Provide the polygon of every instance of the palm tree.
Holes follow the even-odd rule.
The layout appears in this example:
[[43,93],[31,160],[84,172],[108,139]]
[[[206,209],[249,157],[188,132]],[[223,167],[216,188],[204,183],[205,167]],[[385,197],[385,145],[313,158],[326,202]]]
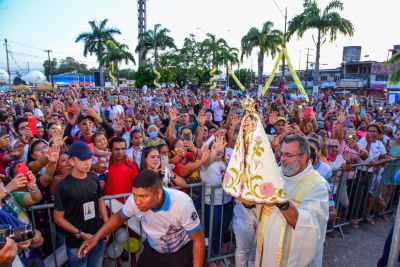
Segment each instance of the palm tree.
[[122,44],[116,43],[110,40],[109,39],[106,43],[106,50],[103,54],[101,61],[104,66],[109,68],[113,64],[116,69],[117,73],[117,86],[119,86],[119,69],[120,63],[124,61],[126,65],[127,64],[131,61],[136,65],[135,60],[132,54],[128,51],[128,47],[126,44]]
[[341,17],[337,10],[343,11],[344,7],[343,3],[338,0],[333,0],[326,6],[324,10],[321,10],[315,0],[304,0],[303,7],[303,11],[301,14],[297,15],[289,22],[288,33],[288,39],[297,32],[297,35],[300,39],[308,29],[317,29],[317,39],[315,43],[316,47],[315,74],[314,85],[318,86],[319,82],[319,72],[320,50],[321,46],[325,43],[327,36],[331,42],[336,40],[338,32],[344,35],[352,36],[354,33],[354,28],[352,23],[348,20]]
[[230,48],[229,47],[225,39],[221,38],[218,39],[216,36],[210,33],[207,33],[207,38],[202,42],[202,46],[205,51],[209,54],[211,54],[211,60],[212,66],[218,66],[218,59],[220,56],[221,51],[225,49]]
[[97,57],[97,61],[99,62],[100,80],[100,85],[102,86],[104,85],[104,81],[103,66],[101,61],[105,49],[105,45],[108,39],[109,40],[115,41],[113,37],[114,34],[121,34],[120,30],[114,27],[108,28],[106,26],[108,19],[104,19],[97,24],[96,21],[88,21],[91,28],[91,32],[83,32],[78,35],[75,42],[84,41],[84,49],[83,53],[85,58],[89,52],[91,56],[94,53]]
[[177,49],[177,48],[172,37],[168,36],[168,33],[170,33],[170,30],[166,28],[161,28],[161,24],[156,24],[153,29],[147,31],[139,35],[139,42],[137,46],[135,51],[138,52],[143,51],[143,58],[144,60],[149,50],[153,50],[154,54],[154,60],[157,61],[159,60],[159,50],[165,50],[168,48],[172,48]]
[[279,48],[283,43],[283,34],[281,31],[273,29],[274,23],[268,21],[264,23],[261,31],[254,27],[250,29],[248,33],[242,38],[241,43],[241,51],[242,49],[241,57],[241,61],[243,61],[244,56],[250,56],[254,48],[257,47],[259,48],[258,57],[258,81],[259,87],[262,83],[262,81],[264,62],[264,57],[265,55],[274,57],[279,50]]
[[399,82],[400,82],[400,65],[399,67],[400,61],[400,52],[399,52],[395,54],[394,54],[389,61],[390,64],[397,64],[397,66],[395,69],[395,70],[391,75],[389,79],[390,84],[394,84],[393,85]]
[[239,51],[237,48],[229,47],[224,47],[220,52],[217,59],[217,65],[219,65],[221,64],[226,66],[226,86],[229,87],[229,76],[228,67],[232,68],[232,65],[237,64],[239,64],[239,58],[238,53],[239,55]]

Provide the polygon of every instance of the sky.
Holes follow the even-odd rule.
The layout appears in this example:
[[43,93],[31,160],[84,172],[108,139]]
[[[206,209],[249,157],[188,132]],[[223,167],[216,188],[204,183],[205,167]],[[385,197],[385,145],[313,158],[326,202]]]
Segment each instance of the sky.
[[[10,59],[10,67],[12,74],[16,71],[24,72],[28,69],[42,70],[43,61],[47,59],[46,49],[52,50],[51,58],[61,59],[70,56],[90,66],[98,66],[94,56],[83,57],[83,43],[75,43],[75,39],[78,34],[89,29],[88,21],[108,18],[108,26],[119,28],[122,34],[116,37],[117,41],[127,44],[133,55],[137,42],[137,0],[67,0],[0,0],[0,41],[3,45],[4,38],[9,39]],[[182,47],[183,39],[193,32],[199,41],[205,38],[205,33],[209,32],[225,39],[230,46],[240,48],[240,39],[253,27],[261,28],[264,22],[269,21],[274,23],[275,28],[284,31],[284,11],[287,6],[288,21],[302,11],[302,0],[274,0],[250,0],[147,0],[147,29],[158,23],[171,30],[171,35],[178,47]],[[400,38],[398,12],[400,5],[400,0],[342,0],[344,7],[341,16],[353,22],[355,30],[354,36],[350,37],[339,35],[335,42],[326,41],[321,50],[321,68],[334,68],[340,66],[344,46],[358,45],[362,47],[361,60],[386,61],[389,50],[396,44],[400,44]],[[300,39],[293,37],[287,46],[294,68],[305,69],[307,48],[311,48],[309,61],[315,62],[315,47],[313,40],[314,30],[310,30]],[[257,49],[251,57],[245,59],[241,66],[257,70]],[[265,57],[264,73],[271,72],[276,59]],[[6,57],[5,48],[2,44],[0,48],[0,69],[6,69]],[[316,0],[323,9],[329,1],[325,0]],[[127,67],[136,69],[132,62]]]

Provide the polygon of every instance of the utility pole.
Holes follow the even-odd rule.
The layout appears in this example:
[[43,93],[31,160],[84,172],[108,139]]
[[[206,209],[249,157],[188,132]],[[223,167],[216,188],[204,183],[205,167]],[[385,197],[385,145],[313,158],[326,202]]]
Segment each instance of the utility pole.
[[50,57],[50,52],[53,52],[50,50],[45,50],[43,51],[47,52],[48,57],[49,69],[49,82],[51,85],[52,86],[51,76],[52,72],[52,69]]
[[30,71],[30,69],[29,62],[27,62],[27,68],[28,74]]
[[307,82],[308,70],[309,60],[309,56],[311,56],[310,54],[310,50],[314,50],[310,48],[306,48],[307,50],[306,59],[306,63],[305,76],[304,74],[305,78],[305,88],[307,91]]
[[[137,0],[138,6],[138,43],[140,40],[140,38],[143,33],[146,32],[147,17],[146,10],[146,0]],[[145,63],[144,48],[140,49],[138,54],[139,60],[139,66]]]
[[11,74],[9,64],[8,48],[7,38],[6,40],[6,38],[4,39],[5,45],[4,43],[6,50],[6,55],[7,67],[7,71],[9,75],[9,88],[11,91]]
[[[285,9],[285,14],[284,19],[285,17],[284,33],[284,42],[283,46],[285,49],[286,45],[286,41],[287,29],[287,6]],[[285,58],[283,55],[282,60],[282,78],[285,78]]]

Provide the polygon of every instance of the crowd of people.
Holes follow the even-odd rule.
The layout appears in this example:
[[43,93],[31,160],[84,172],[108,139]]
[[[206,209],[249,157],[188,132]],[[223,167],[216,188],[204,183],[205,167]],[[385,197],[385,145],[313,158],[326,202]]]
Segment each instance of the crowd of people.
[[[108,234],[116,230],[132,216],[138,217],[148,237],[143,244],[144,250],[138,259],[132,254],[131,266],[161,266],[173,262],[175,266],[202,266],[204,259],[204,236],[212,240],[212,254],[221,255],[227,250],[228,238],[220,238],[233,229],[236,247],[235,258],[236,266],[254,266],[256,261],[256,232],[258,225],[257,207],[237,202],[220,188],[215,189],[214,199],[210,198],[211,187],[221,185],[246,111],[240,106],[245,94],[235,94],[233,90],[177,89],[150,90],[126,89],[115,91],[84,88],[69,88],[49,91],[9,92],[0,93],[0,198],[1,204],[0,223],[16,226],[32,224],[36,226],[34,239],[15,244],[11,238],[0,251],[0,261],[11,263],[18,260],[25,266],[44,266],[43,260],[55,251],[50,236],[55,233],[55,247],[65,244],[70,266],[101,266],[106,246],[110,243]],[[352,227],[359,228],[360,218],[372,224],[394,199],[398,187],[392,177],[397,165],[383,166],[387,159],[400,158],[400,105],[388,105],[383,97],[361,97],[349,93],[340,95],[332,92],[320,92],[306,97],[294,91],[276,93],[268,92],[263,96],[252,96],[278,163],[286,169],[284,175],[289,177],[306,168],[308,163],[324,178],[329,196],[329,223],[346,216],[351,222]],[[112,216],[102,196],[133,193],[129,199],[118,199],[123,208]],[[282,144],[305,141],[309,150],[300,150],[295,154],[282,150]],[[184,189],[176,190],[200,182],[205,186],[205,198],[202,204],[201,192],[194,189],[190,199]],[[31,205],[53,204],[54,210],[50,217],[47,210],[26,211]],[[204,203],[204,225],[200,225],[199,211]],[[138,233],[129,230],[129,236],[139,237]],[[338,177],[345,177],[345,182],[340,186]],[[21,171],[21,163],[26,163],[26,172]],[[214,219],[210,225],[211,210]]]

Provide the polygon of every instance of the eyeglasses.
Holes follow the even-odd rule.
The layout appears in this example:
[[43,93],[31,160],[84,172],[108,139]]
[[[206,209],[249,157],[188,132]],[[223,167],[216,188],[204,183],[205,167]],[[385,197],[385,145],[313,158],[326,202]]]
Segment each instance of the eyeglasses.
[[287,153],[277,152],[277,154],[281,159],[284,158],[291,158],[300,156],[304,154],[304,153],[297,154],[293,155]]
[[340,146],[334,145],[327,145],[328,150],[329,149],[333,148],[337,148]]
[[23,131],[29,128],[28,126],[21,126],[23,127],[18,127],[18,130]]
[[132,120],[126,120],[123,122],[128,123],[132,123]]
[[35,149],[32,150],[35,152],[44,152],[48,151],[49,147],[48,145],[43,145],[45,146],[35,148]]

